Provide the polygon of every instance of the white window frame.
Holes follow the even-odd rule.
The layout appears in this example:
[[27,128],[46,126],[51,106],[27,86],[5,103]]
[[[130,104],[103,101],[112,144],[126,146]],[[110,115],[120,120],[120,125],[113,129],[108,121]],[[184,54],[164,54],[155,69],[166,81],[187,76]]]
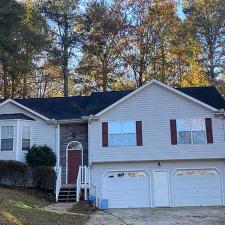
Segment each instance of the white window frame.
[[[118,147],[122,147],[137,146],[136,130],[136,121],[109,121],[108,124],[108,145],[109,147],[113,147],[117,148]],[[110,142],[110,131],[109,133],[110,128],[109,130],[110,123],[119,123],[121,127],[121,133],[117,133],[121,135],[121,144],[119,145],[111,145]],[[135,136],[135,143],[130,145],[124,145],[124,135],[122,134],[134,134]],[[133,123],[135,127],[134,132],[135,133],[124,133],[123,130],[123,124],[125,123]]]
[[[14,145],[15,139],[15,125],[9,124],[1,124],[0,127],[0,152],[11,152],[15,151]],[[13,140],[13,146],[12,144],[13,148],[13,149],[8,151],[2,150],[1,146],[2,142],[2,127],[13,127],[13,138],[12,136]]]
[[31,129],[30,130],[30,139],[29,137],[30,141],[30,149],[32,145],[32,127],[28,125],[22,125],[21,132],[22,130],[21,135],[21,151],[24,152],[28,152],[25,150],[23,150],[23,138],[24,140],[23,135],[23,131],[24,127]]
[[[207,140],[206,125],[204,121],[204,127],[205,139],[205,143],[194,143],[193,140],[193,135],[192,133],[196,131],[204,131],[202,130],[196,130],[190,129],[192,130],[188,130],[186,131],[191,133],[191,143],[179,143],[179,133],[177,125],[177,121],[180,120],[191,119],[189,120],[198,119],[203,119],[201,120],[205,121],[205,118],[197,118],[191,117],[193,118],[180,118],[176,119],[176,123],[177,135],[177,141],[178,145],[203,145],[207,144]],[[182,132],[181,130],[180,132]]]

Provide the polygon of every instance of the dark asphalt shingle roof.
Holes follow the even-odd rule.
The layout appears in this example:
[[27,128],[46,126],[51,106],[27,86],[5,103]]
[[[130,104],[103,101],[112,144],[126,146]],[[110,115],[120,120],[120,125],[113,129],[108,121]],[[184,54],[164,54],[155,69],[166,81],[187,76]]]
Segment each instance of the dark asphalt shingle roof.
[[196,87],[182,88],[178,88],[176,89],[196,99],[213,107],[217,109],[224,109],[225,107],[225,103],[224,99],[214,86],[210,86],[206,87]]
[[[62,120],[69,119],[78,119],[84,116],[94,115],[101,111],[125,96],[132,92],[130,89],[126,91],[121,91],[99,92],[95,92],[88,96],[59,97],[47,98],[41,98],[19,99],[14,99],[19,103],[37,112],[50,119]],[[215,108],[220,109],[225,109],[225,102],[223,98],[220,94],[215,87],[209,86],[211,87],[202,87],[180,88],[176,89],[180,91],[209,105]]]
[[34,119],[28,116],[21,113],[16,113],[12,114],[0,114],[0,120],[11,119],[15,119],[30,120],[34,120]]
[[53,119],[59,120],[72,119],[78,119],[84,116],[88,116],[92,114],[96,114],[120,99],[132,91],[112,91],[110,92],[99,92],[93,93],[89,96],[84,96],[62,97],[44,98],[20,99],[14,99],[19,103],[43,115],[48,118]]

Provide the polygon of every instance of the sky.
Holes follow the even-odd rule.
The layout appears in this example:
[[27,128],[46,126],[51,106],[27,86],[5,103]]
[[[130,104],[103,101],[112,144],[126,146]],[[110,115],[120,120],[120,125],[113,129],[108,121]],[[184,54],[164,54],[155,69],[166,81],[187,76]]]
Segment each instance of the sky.
[[184,20],[185,16],[182,10],[182,0],[179,0],[178,3],[177,15],[183,20]]

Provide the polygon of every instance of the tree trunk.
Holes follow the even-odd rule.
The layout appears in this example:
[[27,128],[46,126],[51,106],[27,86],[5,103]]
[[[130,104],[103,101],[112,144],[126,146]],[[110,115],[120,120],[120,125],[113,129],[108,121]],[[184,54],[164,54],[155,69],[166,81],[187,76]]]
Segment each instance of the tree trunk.
[[3,86],[4,84],[3,89],[3,93],[4,99],[8,99],[10,97],[8,84],[8,80],[7,73],[4,69],[3,67],[3,82],[4,82]]
[[161,45],[161,52],[162,62],[161,66],[162,64],[161,71],[161,82],[164,83],[165,81],[166,74],[165,67],[166,62],[165,55],[164,44]]
[[216,77],[214,68],[215,66],[214,65],[214,61],[213,60],[214,56],[213,52],[210,51],[210,57],[209,61],[210,65],[209,67],[209,71],[210,75],[209,73],[209,79],[211,82],[215,80],[215,76]]
[[68,53],[69,49],[68,42],[69,40],[68,35],[69,37],[69,32],[68,30],[69,28],[67,16],[65,13],[64,18],[64,24],[65,22],[64,31],[64,37],[62,38],[63,42],[63,68],[64,84],[64,96],[66,97],[70,94],[68,92],[69,72],[68,64],[69,62],[69,57]]
[[15,80],[12,76],[11,87],[11,98],[14,98],[15,94]]
[[64,65],[63,69],[64,83],[64,96],[67,97],[68,97],[69,93],[68,92],[68,79],[69,75],[68,70],[67,66],[68,68],[67,64],[65,65]]
[[22,97],[23,99],[27,97],[27,79],[25,75],[23,78],[23,88],[22,86],[23,90],[22,93]]
[[103,92],[106,92],[107,90],[107,75],[105,72],[103,75]]
[[142,52],[140,58],[140,63],[139,61],[140,65],[139,75],[138,82],[138,87],[141,87],[143,84],[143,78],[144,72],[146,68],[145,67],[145,54],[146,53]]
[[106,56],[105,56],[103,61],[102,64],[103,68],[101,69],[103,70],[102,73],[103,74],[102,87],[103,92],[106,92],[107,90],[108,79],[107,64]]

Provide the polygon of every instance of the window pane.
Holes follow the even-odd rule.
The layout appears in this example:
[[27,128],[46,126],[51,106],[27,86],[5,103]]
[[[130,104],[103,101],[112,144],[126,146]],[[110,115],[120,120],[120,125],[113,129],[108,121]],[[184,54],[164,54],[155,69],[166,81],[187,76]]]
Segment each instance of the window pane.
[[13,138],[14,128],[13,126],[2,126],[1,129],[1,138],[4,139]]
[[122,127],[120,122],[110,122],[109,125],[109,134],[118,134],[122,133]]
[[123,133],[136,133],[136,126],[135,122],[123,122],[122,127],[123,125]]
[[178,132],[178,143],[181,144],[191,144],[191,132],[189,131],[180,131],[182,132]]
[[30,139],[31,133],[31,128],[26,126],[24,126],[22,130],[22,138],[26,139]]
[[127,146],[132,145],[136,145],[136,134],[132,134],[134,133],[130,134],[123,134],[123,145]]
[[1,139],[1,151],[13,151],[13,138],[9,138],[11,139]]
[[22,139],[22,150],[24,151],[28,151],[30,148],[30,139]]
[[109,137],[109,146],[121,146],[122,144],[122,135],[120,134],[110,134]]
[[193,142],[195,144],[205,144],[206,142],[206,138],[205,131],[194,131],[192,132]]
[[205,123],[204,119],[200,118],[196,118],[198,119],[192,119],[192,130],[205,130]]
[[189,119],[178,119],[176,120],[177,126],[177,131],[191,131],[192,121],[192,120],[188,118]]

